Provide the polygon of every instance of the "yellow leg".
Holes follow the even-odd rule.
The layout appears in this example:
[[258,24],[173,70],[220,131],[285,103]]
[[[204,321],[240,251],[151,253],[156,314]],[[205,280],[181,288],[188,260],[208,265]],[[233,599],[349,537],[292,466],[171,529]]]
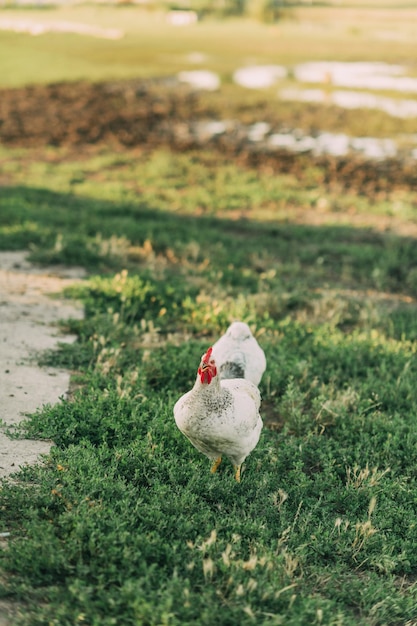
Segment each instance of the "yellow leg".
[[235,472],[235,478],[237,482],[240,482],[241,480],[241,465],[237,465],[239,466],[234,466]]
[[215,473],[217,470],[221,462],[222,458],[220,455],[214,462],[211,468],[211,473]]

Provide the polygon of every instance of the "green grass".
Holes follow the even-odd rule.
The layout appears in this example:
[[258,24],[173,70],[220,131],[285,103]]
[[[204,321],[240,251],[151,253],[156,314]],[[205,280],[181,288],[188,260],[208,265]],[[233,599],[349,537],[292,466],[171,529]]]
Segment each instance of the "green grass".
[[[82,5],[57,7],[38,11],[31,9],[8,10],[3,12],[4,17],[44,22],[69,21],[122,30],[126,34],[122,39],[111,40],[66,33],[48,33],[35,37],[22,33],[2,32],[0,39],[0,83],[2,87],[55,81],[84,79],[97,81],[117,78],[161,76],[171,75],[181,70],[204,68],[218,72],[227,83],[235,70],[247,64],[277,63],[291,66],[299,62],[331,59],[345,61],[375,60],[410,65],[416,70],[413,24],[415,20],[415,9],[381,9],[338,7],[305,7],[291,10],[284,19],[276,24],[265,24],[247,19],[231,19],[220,22],[212,19],[207,19],[185,28],[174,27],[167,23],[163,12],[145,11],[137,7],[114,7]],[[193,52],[203,53],[207,58],[200,64],[193,63],[188,56]],[[388,31],[394,34],[388,44],[380,34]]]
[[[34,262],[84,265],[90,277],[67,291],[67,297],[82,299],[86,315],[83,321],[63,320],[63,326],[78,335],[78,342],[39,356],[43,364],[71,369],[73,384],[70,398],[38,409],[14,435],[52,439],[56,444],[39,465],[22,470],[0,487],[0,532],[10,533],[0,552],[0,597],[18,605],[17,625],[97,626],[272,625],[414,626],[417,622],[417,546],[416,542],[417,468],[416,392],[417,288],[416,204],[413,195],[400,189],[372,196],[325,186],[322,167],[306,162],[299,177],[242,167],[219,154],[203,150],[180,154],[164,149],[140,151],[99,146],[72,150],[41,147],[31,150],[1,148],[0,250],[28,249]],[[0,44],[0,81],[3,86],[85,77],[89,80],[167,74],[184,68],[189,51],[207,52],[207,67],[224,73],[223,92],[206,96],[206,106],[249,123],[256,110],[265,119],[275,104],[254,93],[244,97],[228,83],[232,71],[246,62],[292,63],[307,59],[411,61],[416,57],[405,12],[363,11],[359,25],[357,15],[331,8],[314,7],[297,10],[296,19],[271,26],[231,20],[220,24],[209,20],[181,32],[136,9],[82,6],[41,11],[41,19],[71,19],[127,29],[126,38],[114,42],[67,35],[28,36],[2,32]],[[261,384],[264,429],[259,443],[245,463],[240,485],[226,462],[211,476],[208,463],[176,429],[172,411],[176,399],[193,385],[200,356],[234,318],[250,323],[267,355],[268,367]],[[341,115],[343,132],[376,129],[377,137],[400,133],[399,124],[378,115]],[[404,38],[388,46],[375,36],[381,30],[399,30]],[[15,15],[35,15],[39,12],[20,10]],[[322,110],[315,119],[325,126]]]
[[[402,291],[414,297],[417,288],[415,267],[417,263],[414,241],[392,235],[378,235],[367,229],[351,228],[343,217],[354,206],[357,213],[370,216],[370,224],[377,222],[379,216],[392,216],[394,205],[396,219],[415,221],[416,212],[412,197],[408,198],[399,191],[400,203],[394,197],[382,202],[328,192],[317,186],[322,174],[319,169],[313,170],[310,185],[300,189],[298,181],[292,176],[271,176],[237,166],[218,156],[205,153],[173,154],[165,150],[155,151],[152,155],[135,152],[101,154],[89,160],[66,161],[58,151],[54,161],[52,149],[48,161],[26,158],[23,151],[10,152],[4,161],[7,173],[19,184],[1,189],[0,249],[32,246],[32,258],[46,262],[81,262],[91,268],[104,270],[144,263],[171,274],[194,273],[202,285],[213,280],[226,289],[235,284],[235,292],[245,286],[256,291],[259,287],[275,298],[288,289],[292,280],[298,290],[323,286]],[[306,218],[323,198],[331,209],[324,214],[322,227],[291,223],[294,209],[304,210]]]
[[[417,615],[416,480],[417,433],[415,427],[417,250],[414,240],[331,222],[344,209],[344,198],[331,198],[341,206],[318,226],[290,223],[293,206],[309,211],[317,197],[332,197],[320,187],[300,188],[290,176],[270,177],[226,163],[203,152],[176,156],[163,149],[143,157],[138,153],[82,155],[74,162],[63,151],[50,150],[43,162],[26,151],[3,151],[9,183],[1,192],[0,248],[29,248],[36,261],[85,265],[92,277],[67,293],[84,301],[86,319],[65,324],[79,336],[78,342],[42,356],[42,362],[72,369],[76,388],[71,399],[40,408],[25,424],[24,435],[54,439],[55,447],[40,466],[20,471],[17,481],[2,484],[0,531],[12,532],[7,548],[1,554],[0,596],[20,603],[19,624],[150,624],[329,624],[413,624]],[[246,463],[241,484],[235,483],[227,462],[213,477],[206,461],[177,430],[172,415],[173,404],[193,383],[200,354],[237,317],[255,327],[269,363],[261,385],[263,415],[269,426]],[[390,213],[388,203],[353,196],[348,200],[375,220]],[[405,224],[415,210],[411,202],[399,217]]]

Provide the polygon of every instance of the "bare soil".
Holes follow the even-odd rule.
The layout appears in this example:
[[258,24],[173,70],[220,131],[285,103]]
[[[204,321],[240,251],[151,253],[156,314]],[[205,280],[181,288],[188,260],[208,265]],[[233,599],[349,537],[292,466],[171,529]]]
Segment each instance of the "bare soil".
[[302,182],[313,164],[323,169],[323,184],[343,189],[352,188],[371,197],[399,190],[409,191],[417,188],[417,170],[414,160],[403,158],[374,161],[358,156],[336,157],[327,155],[297,154],[281,150],[271,150],[249,140],[244,130],[245,125],[266,120],[276,132],[288,127],[301,128],[306,132],[314,132],[319,119],[327,126],[322,130],[335,130],[343,124],[342,113],[335,107],[328,107],[324,116],[321,108],[320,119],[314,105],[306,105],[301,113],[299,108],[286,107],[285,113],[267,103],[257,108],[244,105],[235,113],[239,117],[228,131],[211,137],[203,137],[196,132],[195,122],[200,120],[220,120],[233,114],[224,98],[216,101],[213,97],[167,80],[136,80],[96,83],[79,82],[32,86],[0,91],[0,141],[6,145],[22,147],[63,146],[76,148],[106,143],[111,146],[152,148],[163,145],[181,151],[198,148],[203,145],[219,151],[238,162],[273,172],[294,173]]

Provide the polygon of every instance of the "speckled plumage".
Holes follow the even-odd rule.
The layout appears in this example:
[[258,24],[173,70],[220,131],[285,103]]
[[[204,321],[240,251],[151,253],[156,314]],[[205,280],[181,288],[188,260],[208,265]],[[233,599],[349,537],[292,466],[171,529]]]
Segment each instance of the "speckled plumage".
[[213,346],[213,357],[215,358],[221,379],[244,378],[258,385],[266,368],[266,360],[264,352],[253,335],[248,325],[243,322],[238,321],[232,323],[224,334]]
[[255,385],[248,380],[240,379],[221,380],[217,374],[214,359],[209,363],[214,373],[209,383],[204,382],[200,368],[193,388],[179,399],[174,406],[174,415],[176,423],[179,429],[198,450],[213,460],[223,456],[227,457],[238,470],[240,476],[240,466],[248,455],[258,443],[263,424],[259,411],[261,399],[259,391]]

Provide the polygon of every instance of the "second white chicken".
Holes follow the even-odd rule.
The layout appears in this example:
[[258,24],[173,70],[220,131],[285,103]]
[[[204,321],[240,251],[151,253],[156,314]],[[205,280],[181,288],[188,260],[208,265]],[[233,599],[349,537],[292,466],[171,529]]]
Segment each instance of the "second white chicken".
[[219,375],[221,379],[243,378],[249,380],[253,383],[258,386],[266,367],[266,358],[264,352],[253,335],[248,325],[244,322],[236,321],[231,324],[225,333],[217,342],[213,344],[213,357],[215,360],[219,371]]

